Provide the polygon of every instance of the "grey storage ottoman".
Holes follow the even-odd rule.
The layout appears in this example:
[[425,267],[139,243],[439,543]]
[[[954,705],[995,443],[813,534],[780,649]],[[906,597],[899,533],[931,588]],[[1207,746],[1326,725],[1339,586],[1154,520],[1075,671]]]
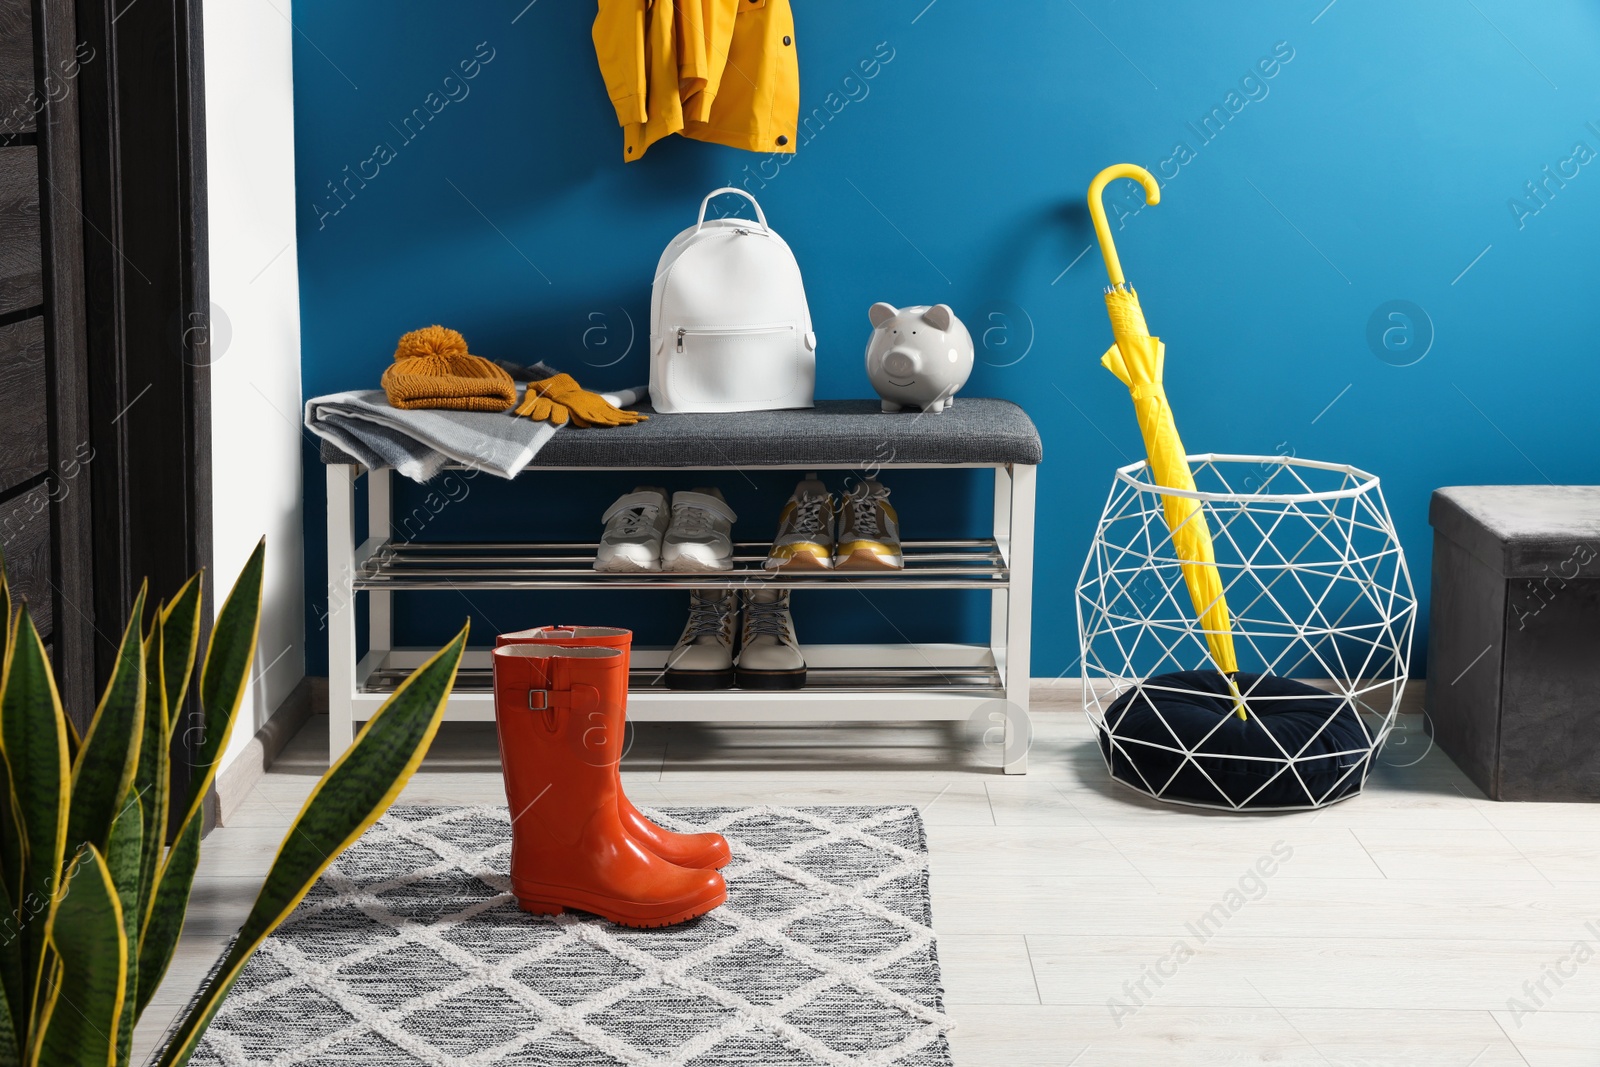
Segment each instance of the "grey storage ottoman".
[[1434,539],[1427,703],[1436,742],[1493,800],[1600,800],[1600,486],[1468,486],[1436,490],[1429,510]]

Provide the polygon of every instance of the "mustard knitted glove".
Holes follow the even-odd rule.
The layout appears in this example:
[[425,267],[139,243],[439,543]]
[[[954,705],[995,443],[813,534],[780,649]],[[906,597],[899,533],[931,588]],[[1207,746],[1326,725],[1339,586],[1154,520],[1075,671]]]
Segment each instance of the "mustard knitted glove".
[[647,416],[617,408],[597,394],[583,390],[571,376],[563,373],[529,384],[522,402],[516,409],[516,414],[525,415],[536,421],[549,421],[556,425],[563,425],[570,420],[575,427],[582,428],[630,425],[647,420]]

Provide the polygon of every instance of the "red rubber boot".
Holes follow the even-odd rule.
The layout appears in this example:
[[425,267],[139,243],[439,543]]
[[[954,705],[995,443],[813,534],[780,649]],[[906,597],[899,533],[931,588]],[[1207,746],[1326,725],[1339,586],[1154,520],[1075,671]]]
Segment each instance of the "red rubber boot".
[[[662,858],[680,866],[719,870],[731,861],[731,852],[724,836],[714,833],[681,834],[660,827],[637,810],[623,791],[618,777],[619,814],[624,825],[635,839]],[[618,649],[623,655],[625,676],[631,647],[632,632],[623,628],[591,626],[546,626],[497,636],[497,647],[513,644],[552,644],[570,647],[602,647]],[[625,722],[625,701],[614,729],[621,735]]]
[[520,644],[499,647],[493,652],[496,717],[512,829],[511,878],[513,891],[524,911],[556,915],[569,908],[594,913],[620,925],[654,928],[682,922],[710,911],[726,900],[726,886],[719,873],[670,864],[634,839],[619,819],[616,766],[621,754],[620,707],[626,687],[625,657],[615,649]]

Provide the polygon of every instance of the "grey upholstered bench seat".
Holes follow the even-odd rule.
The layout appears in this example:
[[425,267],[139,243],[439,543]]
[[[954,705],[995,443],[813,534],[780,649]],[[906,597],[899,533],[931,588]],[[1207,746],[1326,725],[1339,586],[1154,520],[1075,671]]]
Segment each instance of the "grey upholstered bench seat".
[[[774,466],[815,464],[861,466],[975,464],[979,465],[1038,464],[1042,458],[1042,440],[1024,409],[1006,400],[962,397],[940,414],[880,412],[878,400],[819,400],[813,409],[705,414],[656,414],[647,406],[639,407],[652,417],[636,426],[587,430],[566,430],[555,435],[534,458],[529,467],[627,468],[640,466],[697,468]],[[347,464],[355,461],[327,441],[321,442],[321,459],[328,464]]]

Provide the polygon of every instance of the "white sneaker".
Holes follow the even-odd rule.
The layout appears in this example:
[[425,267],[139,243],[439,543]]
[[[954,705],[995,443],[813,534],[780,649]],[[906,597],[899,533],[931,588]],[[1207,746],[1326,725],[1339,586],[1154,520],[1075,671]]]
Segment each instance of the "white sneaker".
[[640,486],[612,503],[601,518],[605,526],[594,564],[596,571],[610,572],[660,571],[662,540],[668,525],[669,509],[668,496],[663,488]]
[[790,589],[757,589],[745,591],[743,605],[743,627],[740,652],[737,659],[736,682],[740,688],[769,690],[802,688],[805,684],[806,665],[795,634],[790,609]]
[[876,480],[866,479],[850,489],[841,500],[834,565],[837,570],[855,570],[903,569],[904,561],[896,511],[888,503],[889,491]]
[[666,686],[671,689],[708,690],[731,688],[734,683],[734,645],[738,615],[738,593],[732,589],[691,590],[688,620],[680,638],[668,658],[665,673]]
[[730,527],[737,517],[716,488],[701,488],[673,494],[670,525],[662,543],[661,557],[663,570],[671,572],[705,572],[730,570],[733,565],[733,549]]
[[797,486],[781,512],[778,530],[764,567],[768,569],[828,569],[832,567],[834,518],[835,512],[833,498],[815,474],[808,474]]

